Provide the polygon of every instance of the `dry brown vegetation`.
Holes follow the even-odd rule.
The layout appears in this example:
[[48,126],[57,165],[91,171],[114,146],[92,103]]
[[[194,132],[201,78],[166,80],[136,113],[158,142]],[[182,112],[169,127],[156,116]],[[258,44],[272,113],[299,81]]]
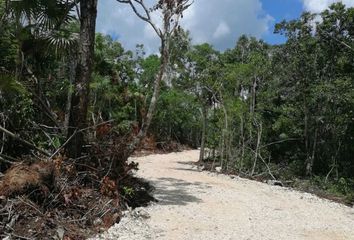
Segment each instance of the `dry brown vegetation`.
[[[120,220],[122,211],[128,206],[135,207],[144,206],[149,202],[154,200],[149,194],[151,188],[148,183],[131,176],[132,170],[137,169],[137,164],[133,162],[128,163],[127,158],[124,151],[131,136],[120,136],[109,127],[104,125],[95,130],[96,138],[91,137],[91,147],[83,157],[75,159],[65,157],[64,152],[59,154],[51,160],[44,157],[41,161],[29,156],[26,161],[15,163],[9,167],[0,181],[0,237],[10,236],[14,238],[33,239],[46,239],[48,236],[61,239],[82,239],[107,229]],[[187,148],[175,142],[157,144],[153,136],[149,136],[144,141],[136,155],[144,155],[154,153],[164,153],[168,151],[176,151]]]

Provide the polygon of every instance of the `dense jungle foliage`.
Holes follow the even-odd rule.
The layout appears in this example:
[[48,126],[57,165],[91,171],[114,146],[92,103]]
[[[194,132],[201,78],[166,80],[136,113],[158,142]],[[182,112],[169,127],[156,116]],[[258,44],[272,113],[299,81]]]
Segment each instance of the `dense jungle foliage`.
[[[340,2],[318,15],[304,12],[299,19],[276,24],[275,33],[284,35],[288,41],[280,45],[270,45],[253,37],[243,36],[235,40],[235,47],[220,53],[208,43],[193,45],[188,32],[181,30],[170,38],[169,63],[166,76],[161,84],[160,95],[148,135],[162,149],[175,142],[201,149],[200,160],[222,168],[226,172],[255,177],[261,176],[284,180],[307,179],[330,190],[350,197],[354,186],[354,8],[347,8]],[[39,148],[53,152],[67,141],[69,104],[73,90],[80,24],[65,4],[56,4],[53,12],[48,4],[56,1],[32,1],[38,5],[21,6],[21,2],[13,2],[10,8],[7,1],[0,1],[0,126],[16,134]],[[136,46],[136,50],[128,50],[110,36],[96,33],[93,72],[90,87],[87,119],[90,127],[109,121],[109,131],[116,131],[116,137],[126,140],[126,136],[138,131],[144,120],[153,91],[154,83],[161,64],[160,54],[145,55],[143,43]],[[36,154],[30,149],[2,131],[0,142],[0,173],[9,168],[9,163],[25,155]],[[97,143],[108,132],[103,129],[86,133],[86,138]],[[28,15],[33,16],[31,21],[25,20]]]

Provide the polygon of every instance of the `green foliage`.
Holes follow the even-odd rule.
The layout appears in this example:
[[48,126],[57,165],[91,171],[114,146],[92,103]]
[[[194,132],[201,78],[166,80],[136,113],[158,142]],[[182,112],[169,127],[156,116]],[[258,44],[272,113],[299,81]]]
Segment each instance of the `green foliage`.
[[158,139],[156,140],[160,142],[172,140],[176,140],[183,144],[196,145],[197,137],[200,131],[199,111],[199,107],[193,95],[184,92],[176,89],[171,89],[162,92],[158,103],[157,112],[155,115],[151,130]]
[[11,30],[7,29],[0,28],[0,57],[1,55],[0,62],[0,72],[4,70],[5,69],[8,71],[15,71],[14,66],[16,65],[17,53],[18,45],[16,40],[11,37]]
[[0,72],[0,95],[2,91],[4,94],[15,93],[24,94],[26,93],[26,89],[18,82],[16,81],[16,77],[10,74],[5,74]]
[[311,181],[310,184],[311,184],[315,187],[319,188],[321,190],[334,195],[337,196],[342,197],[350,203],[353,199],[353,194],[354,182],[352,179],[344,178],[343,177],[337,180],[327,181],[324,177],[320,176],[314,176]]
[[35,29],[37,31],[46,31],[57,28],[62,24],[66,24],[70,22],[75,17],[69,14],[72,7],[73,7],[72,3],[59,1],[55,0],[34,0],[32,1],[10,1],[10,10],[11,14],[14,18],[19,20],[24,18],[27,19],[36,19],[36,21],[32,21],[28,22],[28,26]]
[[156,55],[151,55],[146,58],[142,60],[141,59],[140,66],[142,71],[141,72],[139,78],[139,84],[143,86],[146,86],[146,88],[152,88],[154,80],[155,80],[156,76],[158,73],[160,65],[160,60],[158,56]]
[[121,57],[122,57],[124,53],[124,49],[123,48],[119,42],[115,41],[109,36],[98,33],[97,35],[96,33],[95,50],[95,71],[100,74],[105,76],[112,75],[114,71],[117,71],[120,63],[117,60]]
[[[25,136],[32,130],[32,126],[30,122],[35,117],[33,102],[31,98],[31,95],[24,91],[22,85],[21,87],[14,85],[16,86],[12,87],[6,86],[7,91],[3,91],[3,88],[0,88],[0,117],[2,126],[11,131],[15,133],[19,133],[20,136]],[[18,156],[23,153],[28,153],[28,149],[25,150],[14,141],[10,138],[5,138],[5,142],[3,146],[3,151],[10,155]]]
[[135,192],[133,188],[125,186],[123,188],[123,195],[126,197],[130,197],[134,196]]
[[[284,45],[271,46],[254,38],[245,36],[240,37],[235,47],[220,54],[208,44],[203,44],[189,47],[187,52],[182,59],[184,66],[178,69],[178,75],[173,82],[173,87],[187,92],[195,96],[200,111],[206,110],[207,121],[206,146],[209,150],[205,157],[213,160],[225,169],[239,171],[248,174],[264,174],[270,165],[275,177],[292,178],[307,175],[329,176],[330,179],[338,175],[348,179],[353,177],[354,140],[351,133],[353,129],[354,87],[353,82],[354,56],[353,27],[352,23],[354,10],[339,3],[331,6],[330,10],[322,12],[323,21],[315,23],[316,14],[304,13],[298,20],[284,21],[276,25],[276,32],[285,35],[288,40]],[[172,122],[169,118],[164,118],[160,109],[158,120],[159,124]],[[180,115],[171,114],[172,121],[179,122]],[[342,186],[341,192],[345,192],[344,182],[337,182],[333,185]],[[200,114],[199,130],[202,125],[202,113]],[[164,102],[164,106],[168,106],[168,102]]]

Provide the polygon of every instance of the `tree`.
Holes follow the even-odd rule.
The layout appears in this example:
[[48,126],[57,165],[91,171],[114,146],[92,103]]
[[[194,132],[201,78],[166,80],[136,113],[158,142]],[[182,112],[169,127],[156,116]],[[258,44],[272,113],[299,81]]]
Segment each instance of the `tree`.
[[[47,1],[37,0],[34,1],[1,1],[6,4],[4,10],[2,8],[0,30],[0,55],[3,56],[0,61],[0,78],[6,77],[7,80],[12,79],[12,81],[7,81],[13,86],[17,86],[22,85],[22,89],[27,93],[15,96],[7,97],[8,105],[17,104],[19,109],[18,114],[26,112],[31,109],[32,117],[27,116],[22,118],[21,125],[17,126],[16,121],[5,121],[4,125],[11,125],[10,130],[17,132],[25,133],[27,128],[33,128],[33,122],[45,124],[54,127],[52,131],[57,133],[61,131],[61,125],[55,111],[61,103],[57,97],[64,94],[60,91],[48,91],[48,89],[57,89],[65,84],[60,81],[66,76],[60,68],[68,54],[68,50],[72,49],[76,42],[76,32],[72,32],[67,27],[76,22],[76,18],[71,11],[73,7],[77,4],[76,1],[65,1],[51,0]],[[7,114],[16,114],[11,112],[9,107],[8,111],[5,109],[5,119],[13,119],[17,117],[6,115]],[[33,136],[40,138],[38,134],[30,134]]]
[[82,152],[82,148],[84,141],[84,133],[82,130],[87,127],[87,117],[89,97],[91,76],[93,67],[95,36],[95,31],[97,11],[97,0],[89,0],[80,2],[80,28],[79,51],[79,55],[76,70],[76,76],[73,89],[73,93],[69,121],[69,125],[68,138],[72,137],[70,142],[67,146],[67,151],[69,156],[75,158],[80,156]]
[[344,4],[338,3],[321,13],[323,22],[314,23],[315,16],[305,12],[300,19],[281,23],[276,26],[276,32],[284,34],[288,37],[288,41],[274,57],[275,71],[281,80],[276,88],[280,91],[281,99],[280,107],[284,109],[280,112],[280,116],[275,124],[277,129],[283,129],[285,134],[303,140],[295,142],[292,146],[288,146],[289,155],[303,163],[302,171],[308,176],[315,174],[324,173],[340,167],[339,159],[344,160],[352,150],[352,141],[348,136],[350,118],[352,114],[351,107],[353,102],[350,96],[353,90],[352,82],[353,60],[352,42],[353,30],[352,26],[353,10],[345,8]]
[[187,54],[187,58],[189,63],[186,67],[186,74],[185,78],[190,86],[189,87],[195,95],[201,107],[200,111],[202,119],[201,118],[202,125],[201,142],[200,144],[201,148],[200,152],[199,161],[202,162],[204,158],[207,138],[208,118],[209,108],[215,104],[216,100],[216,96],[217,94],[215,90],[216,84],[219,79],[214,73],[219,72],[217,68],[214,72],[216,66],[219,59],[219,53],[209,44],[202,44],[200,45],[193,46]]
[[[152,8],[148,8],[144,1],[145,0],[116,0],[121,3],[129,4],[136,15],[151,26],[159,38],[160,40],[160,68],[154,82],[153,93],[150,102],[148,110],[144,118],[139,131],[137,135],[129,146],[126,153],[126,157],[131,155],[140,144],[143,138],[145,137],[150,126],[155,112],[160,91],[161,82],[165,80],[167,69],[170,59],[171,41],[173,34],[177,34],[180,28],[180,20],[183,16],[183,12],[191,5],[191,0],[180,0],[176,1],[172,0],[159,0]],[[159,27],[157,23],[154,23],[150,13],[160,11],[162,15],[162,27]],[[142,8],[142,12],[138,10]]]

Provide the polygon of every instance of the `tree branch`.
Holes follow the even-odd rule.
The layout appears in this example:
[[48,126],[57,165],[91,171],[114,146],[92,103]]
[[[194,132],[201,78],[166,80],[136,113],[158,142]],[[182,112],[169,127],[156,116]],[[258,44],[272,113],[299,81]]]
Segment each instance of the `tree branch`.
[[20,137],[6,129],[0,126],[0,131],[15,139],[16,140],[29,147],[36,150],[41,153],[47,156],[50,156],[50,154],[44,150],[39,148],[31,143],[27,141],[20,138]]
[[136,15],[141,19],[146,22],[153,28],[157,35],[161,38],[163,37],[163,33],[162,32],[152,21],[150,13],[148,9],[144,3],[143,0],[135,0],[133,1],[137,3],[143,8],[145,15],[145,16],[138,11],[138,10],[132,1],[133,0],[117,0],[118,2],[130,5]]

